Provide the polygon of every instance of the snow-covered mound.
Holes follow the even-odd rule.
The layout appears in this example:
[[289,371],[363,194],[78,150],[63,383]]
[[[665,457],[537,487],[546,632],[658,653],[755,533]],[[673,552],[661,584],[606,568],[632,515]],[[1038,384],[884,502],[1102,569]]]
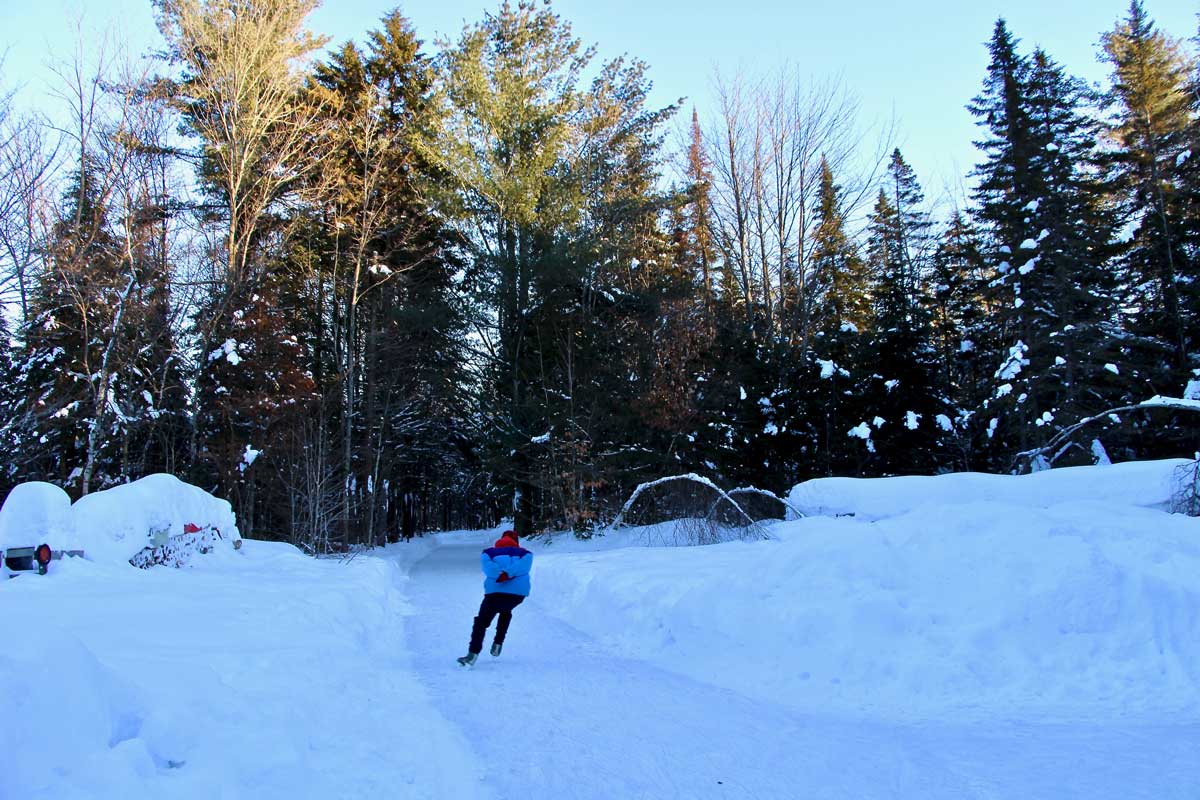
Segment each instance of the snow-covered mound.
[[53,484],[42,482],[27,482],[13,488],[0,508],[0,550],[12,547],[27,547],[46,543],[56,550],[71,547],[70,509],[71,501],[65,491]]
[[847,478],[821,478],[798,484],[789,494],[789,502],[804,515],[834,516],[851,514],[870,519],[889,517],[932,504],[991,501],[1041,508],[1073,500],[1096,500],[1145,507],[1166,508],[1177,484],[1177,471],[1190,461],[1177,459],[1145,462],[1127,462],[1096,467],[1070,467],[1017,476],[976,473],[954,473],[936,476],[907,476],[871,479]]
[[671,669],[808,712],[903,717],[1080,718],[1124,716],[1142,719],[1200,712],[1200,520],[1148,508],[1161,502],[1170,462],[1041,473],[1025,477],[973,476],[853,481],[854,495],[837,501],[855,517],[814,517],[772,525],[772,541],[691,548],[631,548],[560,555],[552,546],[539,554],[535,598],[548,598],[546,609],[631,656],[651,659]]
[[71,506],[71,521],[78,547],[84,549],[89,560],[124,563],[151,544],[151,537],[158,531],[171,538],[184,535],[186,526],[217,529],[224,540],[233,542],[241,539],[230,504],[169,474],[155,474],[130,483],[87,495]]

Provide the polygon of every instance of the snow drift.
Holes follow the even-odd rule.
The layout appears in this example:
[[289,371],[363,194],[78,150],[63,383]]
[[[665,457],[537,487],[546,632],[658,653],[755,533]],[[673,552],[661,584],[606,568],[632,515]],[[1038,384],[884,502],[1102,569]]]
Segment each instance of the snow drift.
[[33,577],[0,582],[0,609],[17,623],[0,651],[0,682],[5,696],[0,731],[0,798],[30,800],[157,798],[294,798],[475,797],[480,780],[465,742],[439,718],[407,666],[408,654],[398,618],[409,610],[397,587],[395,566],[370,556],[344,561],[313,559],[286,544],[248,541],[238,555],[228,550],[195,561],[194,570],[143,570],[70,558],[51,570],[55,580]]
[[1145,462],[1130,462],[1094,467],[1067,467],[1019,476],[973,473],[953,473],[935,476],[906,476],[870,479],[850,478],[821,478],[798,484],[789,494],[789,502],[804,515],[853,515],[870,519],[881,519],[933,504],[991,501],[1041,508],[1072,500],[1101,500],[1118,504],[1166,509],[1177,486],[1176,470],[1193,462],[1177,459]]
[[1200,712],[1200,520],[1158,511],[1178,461],[1051,471],[1022,477],[965,475],[930,478],[811,482],[796,488],[791,499],[807,509],[856,513],[855,517],[811,517],[772,526],[773,541],[692,548],[628,548],[579,554],[540,553],[534,599],[550,597],[546,609],[621,651],[753,696],[773,699],[807,712],[864,714],[898,718],[964,717],[1073,719],[1115,715],[1157,719]]

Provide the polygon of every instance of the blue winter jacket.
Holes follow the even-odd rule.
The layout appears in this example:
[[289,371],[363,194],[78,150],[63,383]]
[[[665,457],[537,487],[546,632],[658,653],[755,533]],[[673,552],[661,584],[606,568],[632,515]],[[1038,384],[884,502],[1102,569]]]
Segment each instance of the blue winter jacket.
[[[533,554],[521,547],[490,547],[481,553],[481,566],[485,575],[484,592],[488,594],[496,592],[528,596],[530,592],[530,573],[533,561]],[[510,579],[502,582],[497,580],[502,572],[507,573]]]

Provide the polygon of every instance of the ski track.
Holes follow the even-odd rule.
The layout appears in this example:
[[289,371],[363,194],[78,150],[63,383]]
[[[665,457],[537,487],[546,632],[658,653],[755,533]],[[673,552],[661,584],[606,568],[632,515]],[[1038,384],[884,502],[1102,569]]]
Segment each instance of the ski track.
[[1135,722],[1042,724],[1036,722],[902,723],[805,715],[696,681],[643,662],[618,657],[547,611],[554,599],[539,597],[535,562],[532,597],[517,609],[502,657],[494,660],[485,649],[474,669],[461,669],[453,659],[465,652],[471,623],[483,593],[476,544],[446,543],[415,564],[403,589],[413,607],[404,620],[412,667],[425,686],[431,703],[474,749],[475,762],[462,770],[480,774],[481,794],[499,798],[599,799],[736,798],[771,800],[778,798],[981,798],[1141,798],[1165,800],[1200,798],[1200,723],[1140,724]]

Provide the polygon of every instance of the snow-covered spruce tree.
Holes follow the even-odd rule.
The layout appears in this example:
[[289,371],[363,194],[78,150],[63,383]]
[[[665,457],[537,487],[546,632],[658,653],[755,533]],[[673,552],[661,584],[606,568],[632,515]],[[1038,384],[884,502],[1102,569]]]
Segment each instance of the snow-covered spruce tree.
[[[102,52],[93,71],[77,64],[61,73],[64,97],[70,97],[70,125],[62,131],[77,167],[67,180],[61,206],[53,212],[32,299],[26,306],[21,397],[25,404],[18,420],[25,441],[52,446],[28,449],[33,461],[53,457],[50,468],[34,467],[50,480],[69,481],[79,493],[144,474],[147,450],[134,431],[154,426],[153,374],[161,370],[174,346],[165,325],[167,265],[166,244],[168,150],[162,145],[172,125],[155,104],[155,95],[145,75],[117,66]],[[10,252],[10,258],[20,262],[22,255]],[[155,248],[161,255],[147,258]]]
[[280,465],[269,463],[273,456],[294,446],[293,430],[312,413],[317,397],[301,339],[305,334],[297,285],[283,279],[281,270],[267,270],[254,291],[221,298],[232,310],[227,323],[219,327],[228,337],[200,356],[195,423],[198,445],[196,469],[203,486],[219,486],[221,494],[236,507],[241,528],[278,536],[288,506],[277,496],[274,475]]
[[818,379],[806,383],[812,390],[809,397],[817,434],[815,466],[819,474],[860,474],[867,462],[873,460],[874,446],[861,427],[869,408],[867,377],[866,343],[874,321],[868,266],[848,230],[839,186],[828,163],[822,162],[815,212],[817,226],[814,234],[811,262],[814,330],[809,368],[819,375]]
[[938,359],[932,340],[932,330],[924,290],[932,246],[931,223],[923,208],[924,196],[913,172],[896,149],[870,219],[867,246],[874,317],[866,336],[864,372],[867,390],[866,407],[872,412],[872,438],[879,471],[887,474],[932,472],[937,464],[938,441],[947,428],[946,402],[939,398],[936,384]]
[[6,497],[9,490],[18,482],[18,460],[16,456],[16,429],[20,411],[17,374],[13,359],[15,354],[5,307],[0,303],[0,496]]
[[17,393],[22,402],[16,440],[23,460],[19,474],[23,480],[44,480],[75,489],[87,456],[88,434],[95,418],[91,377],[99,367],[123,287],[118,244],[108,224],[108,211],[90,163],[86,159],[68,183],[53,231],[45,268],[37,277],[31,296],[29,323],[21,333],[24,345],[17,364]]
[[998,275],[991,285],[993,322],[999,328],[993,391],[980,415],[998,455],[1045,440],[1062,425],[1107,406],[1120,396],[1128,376],[1120,376],[1112,276],[1107,267],[1115,223],[1094,180],[1095,125],[1085,113],[1086,90],[1040,49],[1027,58],[1016,53],[1016,42],[1001,19],[990,44],[992,59],[982,93],[969,107],[989,136],[978,143],[986,158],[975,170],[980,180],[974,194],[978,216],[989,236],[988,254]]
[[988,285],[995,275],[986,266],[979,232],[963,213],[955,212],[940,233],[931,261],[927,302],[930,310],[933,341],[937,354],[937,392],[951,406],[944,412],[949,422],[934,418],[943,429],[942,440],[955,468],[967,470],[982,468],[980,432],[972,422],[972,415],[990,395],[994,370],[991,355],[997,351],[997,344],[989,339],[998,332],[990,323],[987,303]]
[[[1112,87],[1108,96],[1111,112],[1106,131],[1114,145],[1105,152],[1115,203],[1130,234],[1118,259],[1132,366],[1136,373],[1135,401],[1156,395],[1175,396],[1200,364],[1200,264],[1196,250],[1200,202],[1200,143],[1193,78],[1197,63],[1180,42],[1157,30],[1139,0],[1132,0],[1126,17],[1103,37],[1104,55],[1112,69]],[[1185,415],[1174,418],[1156,418],[1153,425],[1136,423],[1119,427],[1118,445],[1127,443],[1129,457],[1190,454],[1188,435],[1195,422]]]
[[[67,481],[82,494],[112,482],[132,478],[173,465],[182,434],[184,390],[170,323],[165,261],[149,257],[157,239],[153,229],[163,222],[145,192],[140,177],[106,175],[104,185],[89,166],[74,177],[48,253],[47,268],[38,278],[31,305],[33,313],[24,333],[25,347],[17,379],[24,406],[15,426],[34,457],[24,472],[57,481]],[[160,435],[170,427],[170,456]],[[39,466],[37,460],[52,456],[53,460]]]

